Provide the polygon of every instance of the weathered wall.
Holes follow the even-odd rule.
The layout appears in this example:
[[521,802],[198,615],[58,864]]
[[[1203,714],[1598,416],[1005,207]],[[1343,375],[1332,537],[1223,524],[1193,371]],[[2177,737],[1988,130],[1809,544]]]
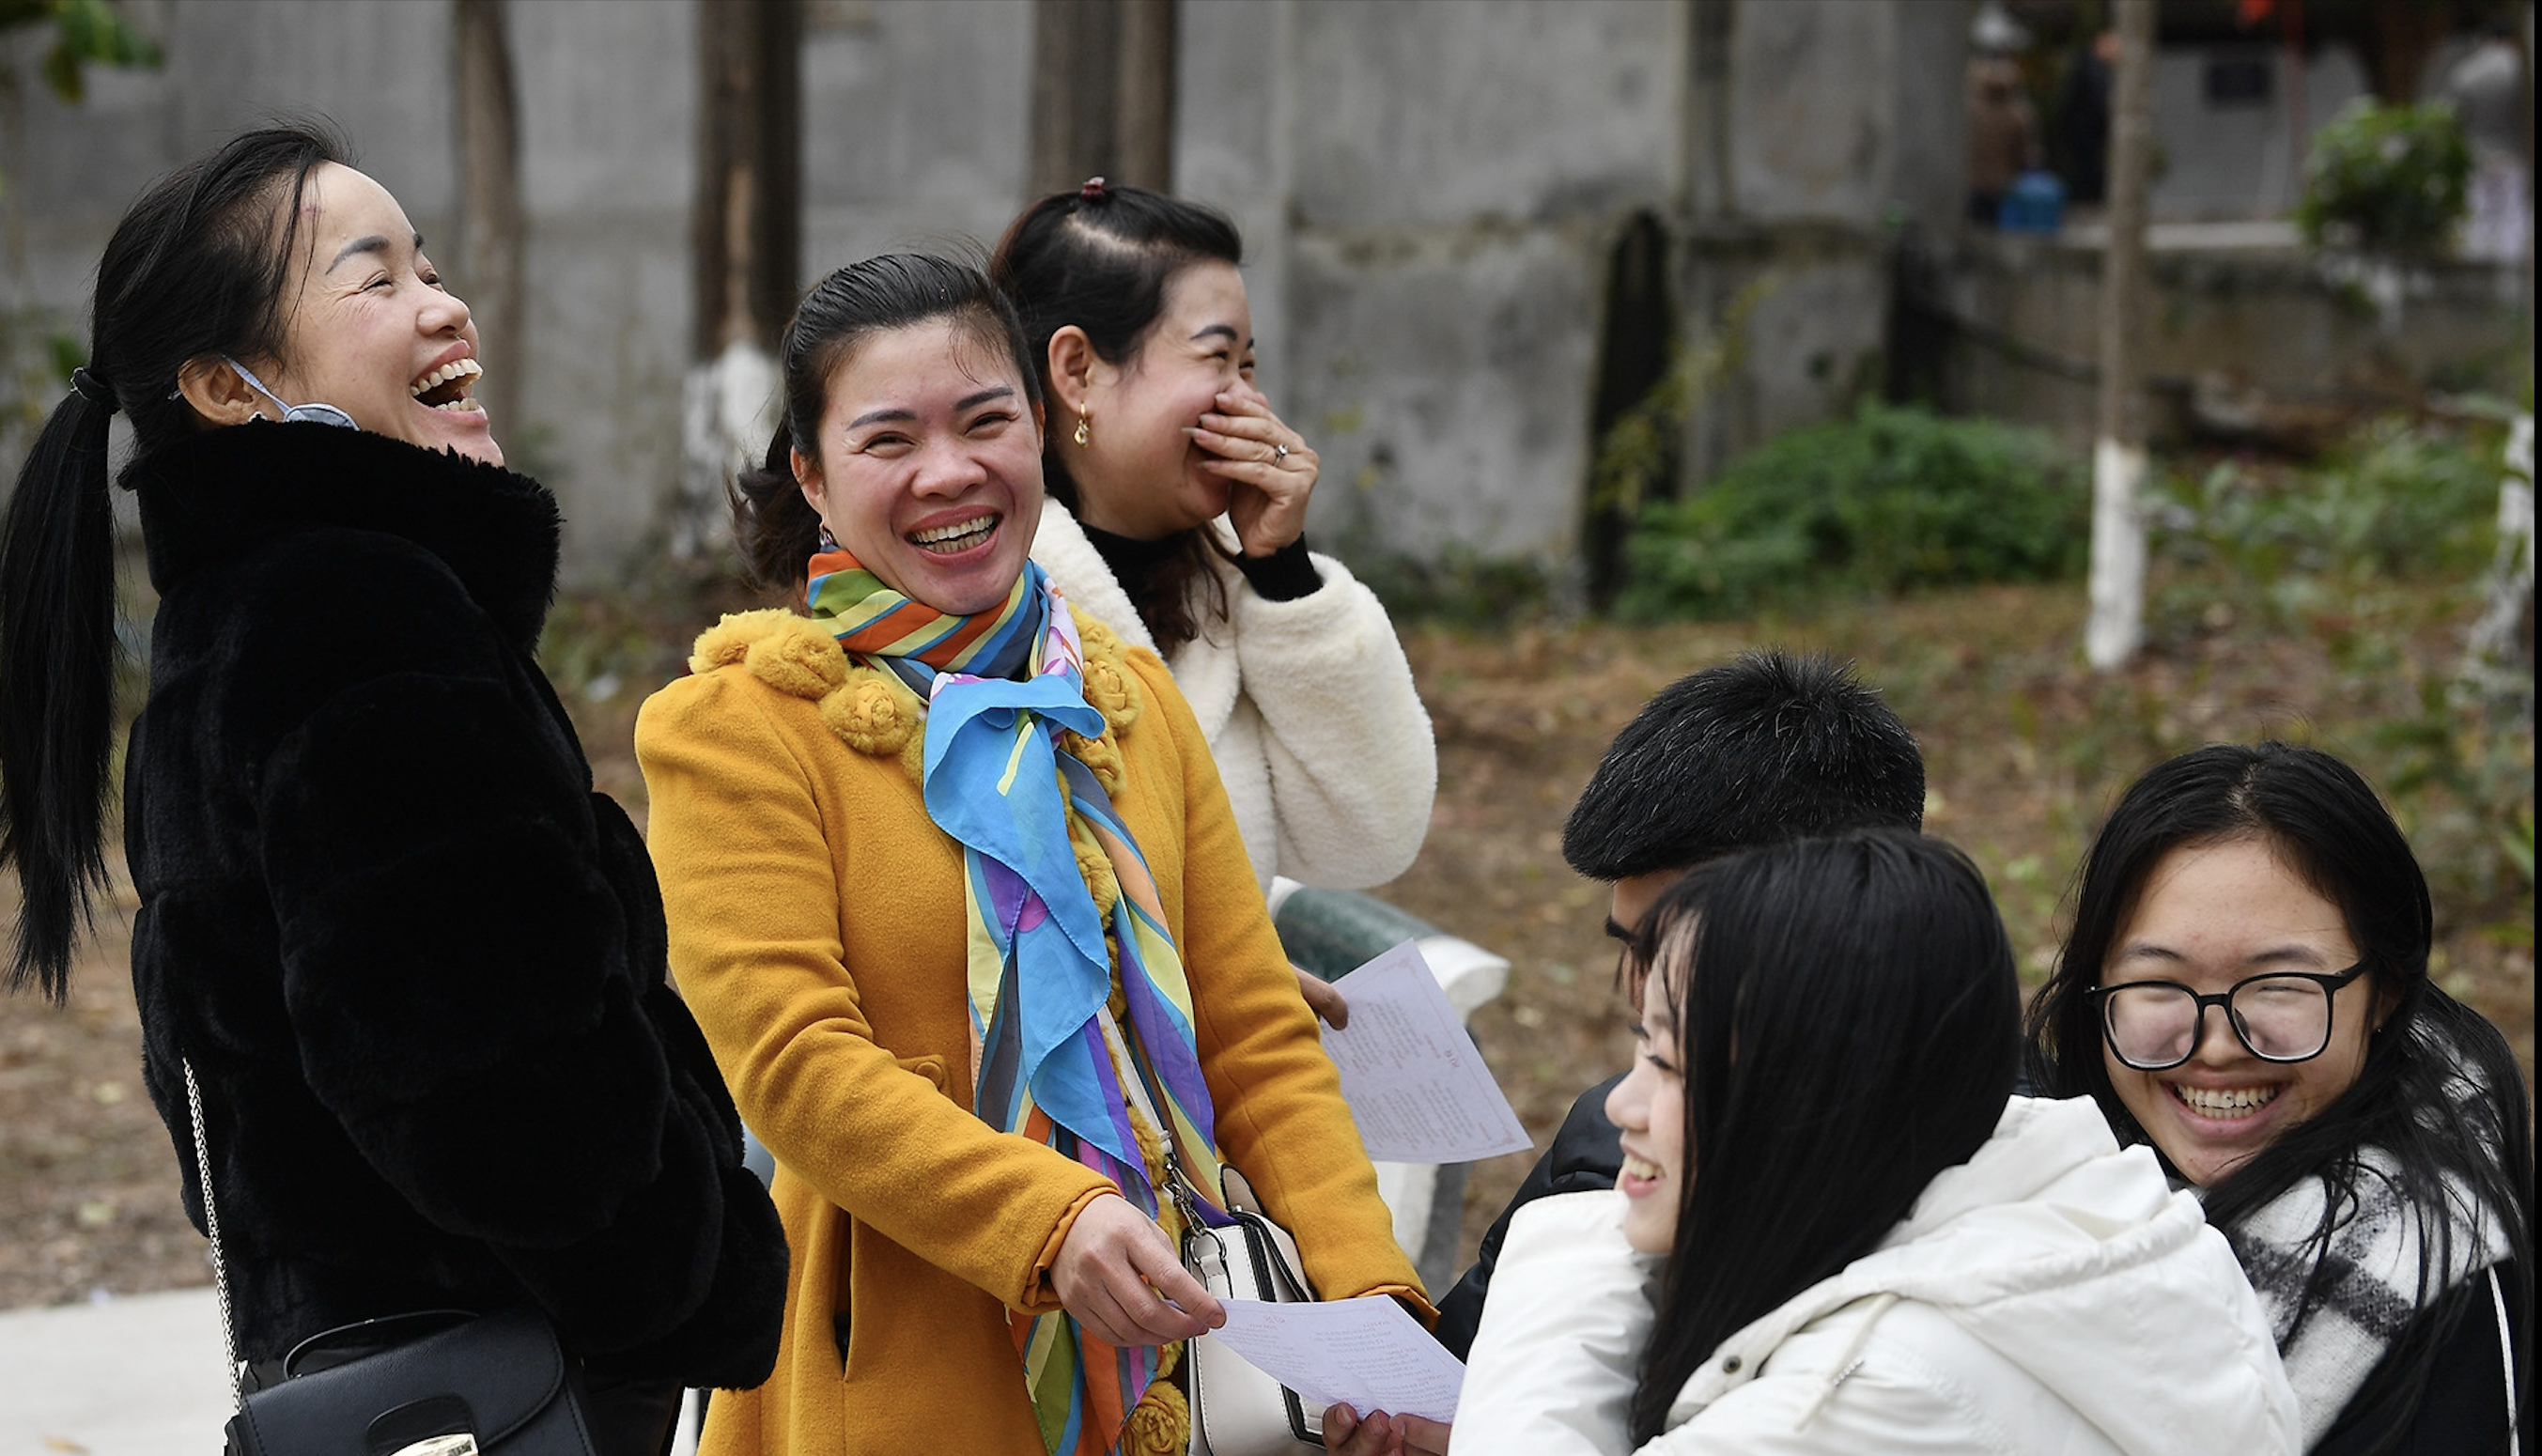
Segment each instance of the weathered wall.
[[[2531,314],[2521,272],[2477,263],[2447,263],[2395,276],[2398,307],[2378,310],[2363,279],[2291,245],[2231,241],[2192,227],[2155,228],[2148,243],[2149,302],[2138,340],[2157,440],[2166,442],[2242,428],[2299,445],[2367,410],[2408,406],[2423,391],[2510,390],[2529,366]],[[1963,329],[1945,371],[1944,402],[1954,409],[2042,424],[2081,451],[2096,431],[2095,355],[2101,259],[2099,248],[2071,242],[1983,237],[1970,239],[1947,275],[1946,306],[1975,328]]]
[[[1681,336],[1699,336],[1729,297],[1762,274],[1747,372],[1693,427],[1697,466],[1832,406],[1878,363],[1888,228],[1947,225],[1958,204],[1962,0],[1896,7],[1881,0],[1196,0],[1181,7],[1176,188],[1231,210],[1245,234],[1265,388],[1327,460],[1311,529],[1349,553],[1475,551],[1564,562],[1580,528],[1607,254],[1637,211],[1659,217],[1671,244]],[[496,423],[515,461],[548,477],[568,511],[567,571],[584,582],[612,577],[659,543],[660,509],[677,491],[690,306],[687,242],[696,158],[695,5],[512,0],[527,216],[526,386],[519,418]],[[76,318],[107,231],[145,182],[258,117],[294,109],[332,116],[414,217],[464,297],[469,269],[448,239],[455,189],[448,0],[353,6],[324,0],[127,0],[129,15],[163,41],[171,64],[156,74],[92,70],[90,101],[74,110],[32,85],[0,118],[0,308]],[[884,248],[987,246],[1022,201],[1031,0],[809,0],[804,47],[804,280]],[[30,75],[32,36],[12,59]]]
[[1313,528],[1353,551],[1434,555],[1453,542],[1489,554],[1562,554],[1572,542],[1586,466],[1589,371],[1604,245],[1631,208],[1668,205],[1679,186],[1683,9],[1625,0],[1463,1],[1418,5],[1301,4],[1290,24],[1293,48],[1277,64],[1291,116],[1283,408],[1315,438],[1326,464]]
[[1966,176],[1963,93],[1968,6],[1950,3],[1899,6],[1822,0],[1814,4],[1737,5],[1728,17],[1727,107],[1705,107],[1698,78],[1697,113],[1726,113],[1728,186],[1709,193],[1697,187],[1685,227],[1680,302],[1691,338],[1736,333],[1725,341],[1740,365],[1711,389],[1688,421],[1682,469],[1689,486],[1775,432],[1822,418],[1883,384],[1890,299],[1890,252],[1901,236],[1956,233]]
[[[694,81],[683,67],[696,20],[684,0],[629,6],[530,2],[511,7],[528,223],[523,417],[496,423],[511,457],[549,480],[567,513],[569,569],[586,578],[612,573],[641,540],[679,445],[677,402],[687,322],[686,211],[693,167]],[[164,71],[90,70],[86,103],[69,108],[39,86],[23,86],[7,131],[6,255],[0,255],[0,308],[47,313],[81,332],[96,259],[122,209],[153,179],[241,129],[281,113],[329,117],[351,141],[362,167],[395,191],[463,297],[468,279],[450,233],[455,190],[450,17],[446,4],[347,5],[326,0],[163,0],[133,9],[170,57]],[[14,37],[13,66],[28,77],[39,32]]]
[[[2158,172],[2149,185],[2148,205],[2156,219],[2239,218],[2290,209],[2300,190],[2296,133],[2307,136],[2369,89],[2362,62],[2344,44],[2325,47],[2308,58],[2299,79],[2280,46],[2256,43],[2166,47],[2156,51],[2152,100]],[[2265,97],[2220,100],[2209,97],[2209,68],[2235,62],[2256,63],[2269,78]]]

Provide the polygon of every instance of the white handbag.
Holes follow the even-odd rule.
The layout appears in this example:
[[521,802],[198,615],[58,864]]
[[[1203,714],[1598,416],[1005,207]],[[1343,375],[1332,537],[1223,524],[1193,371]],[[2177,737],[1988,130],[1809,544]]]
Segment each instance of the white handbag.
[[[1320,1432],[1322,1414],[1213,1336],[1188,1341],[1185,1363],[1190,1427],[1189,1456],[1300,1456],[1326,1450]],[[1220,1197],[1212,1201],[1234,1218],[1232,1226],[1213,1226],[1200,1219],[1194,1202],[1204,1198],[1168,1147],[1165,1155],[1168,1188],[1160,1191],[1180,1204],[1185,1226],[1181,1251],[1183,1267],[1215,1297],[1277,1302],[1314,1302],[1294,1237],[1269,1218],[1248,1182],[1234,1167],[1222,1165]],[[1118,1066],[1135,1066],[1108,1008],[1100,1014],[1100,1024]],[[1141,1078],[1125,1077],[1125,1090],[1152,1127],[1163,1127]]]
[[[1323,1451],[1320,1408],[1309,1409],[1297,1394],[1256,1368],[1215,1336],[1201,1336],[1187,1345],[1188,1398],[1191,1417],[1190,1456],[1289,1456]],[[1183,1265],[1215,1297],[1280,1302],[1312,1302],[1316,1296],[1307,1281],[1294,1238],[1263,1213],[1251,1187],[1234,1168],[1223,1169],[1224,1207],[1237,1221],[1231,1227],[1214,1227],[1195,1221],[1188,1226],[1183,1239]]]

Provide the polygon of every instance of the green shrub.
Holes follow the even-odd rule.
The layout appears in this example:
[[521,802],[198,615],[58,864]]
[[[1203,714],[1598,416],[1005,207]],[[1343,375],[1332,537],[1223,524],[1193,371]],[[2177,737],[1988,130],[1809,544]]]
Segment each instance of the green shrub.
[[2464,132],[2450,106],[2440,102],[2415,107],[2391,107],[2360,97],[2311,139],[2303,190],[2294,217],[2311,243],[2391,255],[2422,255],[2442,252],[2465,209],[2471,159]]
[[2083,473],[2043,432],[1989,421],[1942,418],[1922,409],[1865,403],[1853,418],[1792,430],[1750,452],[1683,501],[1650,503],[1637,515],[1627,548],[1628,575],[1614,611],[1627,619],[1744,615],[1761,606],[1804,603],[1833,594],[1893,593],[1941,584],[2056,578],[2078,569],[2088,548],[2088,493]]
[[2194,482],[2176,477],[2167,483],[2171,508],[2159,512],[2158,549],[2187,565],[2220,563],[2238,588],[2266,590],[2302,578],[2349,589],[2379,578],[2403,579],[2439,572],[2470,576],[2486,563],[2493,547],[2499,484],[2495,448],[2390,417],[2360,428],[2314,469],[2265,473],[2225,460]]

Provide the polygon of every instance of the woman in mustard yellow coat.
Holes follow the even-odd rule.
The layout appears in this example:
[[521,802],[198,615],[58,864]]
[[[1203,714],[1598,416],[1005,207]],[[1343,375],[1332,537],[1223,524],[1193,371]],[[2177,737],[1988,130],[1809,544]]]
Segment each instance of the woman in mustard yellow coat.
[[701,637],[689,676],[648,701],[636,730],[678,981],[750,1124],[778,1156],[774,1193],[793,1249],[784,1348],[768,1385],[711,1403],[706,1448],[712,1452],[1175,1453],[1189,1430],[1176,1382],[1182,1344],[1224,1317],[1178,1265],[1172,1178],[1214,1192],[1220,1160],[1240,1169],[1300,1243],[1308,1277],[1324,1298],[1388,1294],[1429,1312],[1276,937],[1202,734],[1159,660],[1075,616],[1026,555],[1041,506],[1040,400],[1014,313],[972,268],[903,255],[842,268],[807,296],[783,341],[787,422],[736,500],[736,535],[761,579],[805,583],[809,617],[783,610],[734,616]]

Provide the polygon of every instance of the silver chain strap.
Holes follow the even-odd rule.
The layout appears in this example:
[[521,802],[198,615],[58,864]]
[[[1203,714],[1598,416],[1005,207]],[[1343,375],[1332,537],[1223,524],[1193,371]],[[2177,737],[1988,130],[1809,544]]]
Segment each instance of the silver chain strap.
[[188,1098],[191,1131],[206,1230],[208,1236],[233,1407],[242,1405],[242,1366],[237,1354],[230,1294],[213,1192],[213,1182],[201,1096],[189,1058],[181,1057],[181,1065]]

